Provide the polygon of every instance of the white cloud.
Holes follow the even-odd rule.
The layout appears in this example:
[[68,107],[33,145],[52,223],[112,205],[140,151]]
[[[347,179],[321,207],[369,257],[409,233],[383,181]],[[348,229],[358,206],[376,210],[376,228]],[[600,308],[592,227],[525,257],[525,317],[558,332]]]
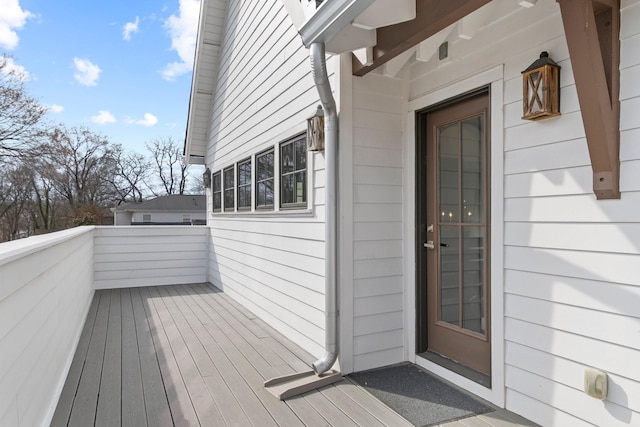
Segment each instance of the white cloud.
[[64,107],[56,104],[54,104],[52,105],[47,107],[50,112],[55,113],[61,113],[64,109]]
[[145,117],[143,119],[136,121],[136,125],[137,124],[149,127],[153,126],[158,123],[158,121],[157,117],[150,113],[145,113],[143,117]]
[[10,76],[16,80],[24,82],[31,80],[30,74],[24,66],[15,63],[12,57],[6,56],[0,58],[0,69],[3,74],[7,76]]
[[157,117],[150,113],[145,113],[142,119],[135,120],[127,116],[124,120],[126,124],[130,125],[135,124],[149,127],[153,126],[158,123],[158,121]]
[[164,79],[169,81],[173,81],[179,76],[187,73],[192,70],[192,66],[188,63],[184,62],[174,62],[167,64],[161,73]]
[[92,116],[90,120],[94,123],[100,124],[115,123],[116,119],[109,111],[105,110],[100,110],[98,115]]
[[88,86],[96,86],[99,76],[102,71],[99,67],[87,59],[74,58],[74,64],[77,72],[73,74],[75,78],[80,84]]
[[200,4],[200,0],[179,0],[179,14],[170,16],[165,22],[165,27],[167,28],[172,41],[171,49],[176,51],[181,61],[169,63],[161,72],[163,79],[172,81],[181,75],[190,72],[192,68],[195,47],[197,36],[197,32]]
[[8,50],[12,50],[16,48],[19,42],[19,38],[15,30],[20,30],[25,24],[27,19],[35,16],[30,12],[22,9],[19,4],[19,0],[0,0],[0,47]]
[[137,15],[134,22],[127,22],[123,27],[123,39],[127,41],[130,41],[132,33],[136,33],[138,30],[138,28],[140,20],[138,16]]

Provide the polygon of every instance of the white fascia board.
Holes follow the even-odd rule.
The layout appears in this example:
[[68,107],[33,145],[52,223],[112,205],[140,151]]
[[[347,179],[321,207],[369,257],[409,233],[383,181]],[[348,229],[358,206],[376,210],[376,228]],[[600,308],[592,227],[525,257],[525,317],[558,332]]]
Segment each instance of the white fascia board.
[[197,155],[189,155],[188,159],[185,155],[184,161],[185,160],[186,160],[186,164],[205,165],[205,159],[203,156]]
[[312,43],[319,42],[328,42],[350,24],[370,6],[377,0],[332,0],[323,2],[313,15],[305,22],[299,30],[303,43],[308,48]]
[[194,54],[194,62],[193,67],[191,88],[188,113],[183,154],[187,163],[189,163],[191,159],[191,155],[192,147],[191,140],[193,136],[193,126],[197,97],[197,89],[199,70],[199,64],[198,59],[201,48],[204,41],[204,28],[206,13],[208,5],[208,0],[201,0],[199,16],[198,31],[197,35],[196,48]]

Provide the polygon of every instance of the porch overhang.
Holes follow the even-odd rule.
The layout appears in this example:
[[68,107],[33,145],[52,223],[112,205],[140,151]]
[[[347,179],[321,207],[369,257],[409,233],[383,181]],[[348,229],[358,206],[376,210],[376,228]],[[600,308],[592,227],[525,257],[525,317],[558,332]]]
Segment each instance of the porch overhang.
[[308,48],[314,43],[319,42],[326,43],[331,40],[346,27],[350,24],[370,6],[377,0],[333,0],[324,2],[321,6],[299,29],[299,33],[302,39],[304,45]]
[[416,0],[416,19],[376,29],[377,44],[372,48],[370,61],[366,64],[361,63],[355,55],[352,57],[353,65],[353,74],[357,76],[363,76],[373,70],[386,63],[411,48],[417,45],[480,8],[491,1],[489,0],[449,0],[445,2],[440,0]]
[[[619,179],[620,171],[619,141],[620,137],[619,67],[620,59],[620,0],[556,0],[559,5],[573,71],[593,174],[593,191],[598,199],[620,199]],[[338,45],[345,48],[333,50],[334,54],[352,51],[352,73],[356,76],[363,76],[395,58],[404,54],[414,47],[430,39],[436,41],[428,45],[433,48],[447,28],[488,4],[491,0],[415,0],[415,18],[390,25],[367,29],[374,34],[351,42],[355,46],[346,46],[343,40],[338,40],[347,28],[363,29],[356,23],[363,13],[370,14],[372,5],[379,5],[380,0],[340,0],[326,1],[305,21],[301,12],[295,18],[290,9],[292,4],[300,5],[298,0],[282,0],[292,16],[304,43],[308,47],[311,43],[320,42]]]

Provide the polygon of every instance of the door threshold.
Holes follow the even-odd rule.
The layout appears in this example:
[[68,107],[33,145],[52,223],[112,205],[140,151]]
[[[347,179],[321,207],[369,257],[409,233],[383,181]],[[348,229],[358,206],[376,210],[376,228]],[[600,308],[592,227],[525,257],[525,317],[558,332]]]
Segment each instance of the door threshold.
[[417,355],[421,357],[445,368],[474,382],[487,388],[491,388],[491,378],[490,376],[463,365],[451,359],[449,359],[431,351],[426,351]]

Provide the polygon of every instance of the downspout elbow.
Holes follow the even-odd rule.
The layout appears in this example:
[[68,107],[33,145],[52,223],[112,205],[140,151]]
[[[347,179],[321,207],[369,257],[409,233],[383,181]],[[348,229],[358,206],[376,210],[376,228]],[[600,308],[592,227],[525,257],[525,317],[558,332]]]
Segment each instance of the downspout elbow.
[[330,369],[334,365],[338,358],[338,354],[336,350],[332,351],[326,351],[324,357],[314,362],[312,365],[313,370],[316,375],[320,375],[324,373]]
[[336,191],[338,131],[338,119],[336,105],[330,85],[326,66],[325,49],[324,43],[312,43],[310,47],[310,56],[314,81],[325,113],[325,253],[325,356],[312,364],[315,374],[320,375],[332,368],[338,357],[337,299],[336,264],[336,221],[337,213]]

